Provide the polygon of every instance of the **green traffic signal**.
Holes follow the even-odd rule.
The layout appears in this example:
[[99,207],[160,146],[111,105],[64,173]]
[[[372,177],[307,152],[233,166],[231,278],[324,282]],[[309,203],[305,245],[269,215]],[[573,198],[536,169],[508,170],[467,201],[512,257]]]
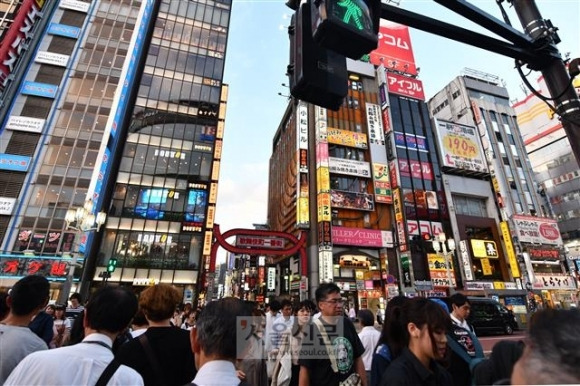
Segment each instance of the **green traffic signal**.
[[331,11],[336,18],[346,24],[358,30],[372,30],[372,23],[370,23],[370,15],[369,10],[365,3],[361,0],[343,0],[332,3],[328,3],[333,5]]
[[117,259],[113,257],[109,259],[107,267],[107,272],[111,273],[115,271],[117,264]]

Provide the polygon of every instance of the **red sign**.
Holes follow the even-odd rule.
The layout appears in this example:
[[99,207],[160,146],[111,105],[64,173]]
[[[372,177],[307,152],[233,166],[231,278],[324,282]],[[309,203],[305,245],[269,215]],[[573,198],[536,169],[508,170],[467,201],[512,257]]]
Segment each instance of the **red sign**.
[[370,62],[377,66],[381,64],[389,70],[395,70],[413,75],[417,75],[417,69],[415,63],[410,37],[409,30],[407,26],[402,25],[391,22],[386,23],[382,22],[380,28],[378,36],[379,40],[377,49],[370,53]]
[[23,51],[25,50],[26,42],[31,40],[33,36],[33,31],[35,22],[42,17],[42,8],[44,4],[44,0],[28,0],[23,3],[18,10],[13,22],[0,45],[0,85],[3,89],[8,83],[8,77],[14,69]]
[[421,100],[425,100],[425,97],[422,83],[420,80],[404,76],[389,72],[387,72],[387,81],[388,89],[389,93],[392,93]]
[[399,169],[400,176],[416,178],[427,180],[433,180],[433,174],[431,166],[429,162],[424,162],[413,160],[398,159]]
[[551,224],[542,223],[539,227],[539,231],[542,236],[549,240],[557,240],[560,236],[559,230],[554,226]]

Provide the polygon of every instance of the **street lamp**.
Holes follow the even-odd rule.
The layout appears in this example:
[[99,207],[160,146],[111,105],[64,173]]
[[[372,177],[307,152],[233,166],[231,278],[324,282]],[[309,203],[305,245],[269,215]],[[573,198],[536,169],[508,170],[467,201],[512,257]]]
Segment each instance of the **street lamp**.
[[77,264],[77,260],[79,252],[80,239],[82,234],[87,232],[94,231],[98,232],[106,220],[106,214],[103,210],[96,215],[92,213],[94,205],[92,199],[88,199],[83,206],[75,209],[69,209],[65,214],[66,229],[75,230],[75,236],[72,251],[72,261],[69,267],[66,279],[59,294],[58,301],[59,304],[67,304],[69,295],[71,290],[74,278],[74,271]]
[[453,288],[453,283],[451,275],[450,264],[450,257],[453,256],[456,247],[454,238],[447,239],[445,233],[440,233],[437,237],[439,238],[432,241],[432,245],[434,250],[438,256],[444,257],[445,264],[449,290],[449,294],[451,295],[451,291]]

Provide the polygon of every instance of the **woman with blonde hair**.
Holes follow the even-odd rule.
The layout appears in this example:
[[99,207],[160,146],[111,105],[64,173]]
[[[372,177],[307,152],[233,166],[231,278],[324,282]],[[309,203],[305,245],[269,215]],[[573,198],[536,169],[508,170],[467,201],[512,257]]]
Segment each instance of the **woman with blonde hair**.
[[167,386],[188,384],[195,376],[196,372],[194,364],[194,358],[189,339],[189,331],[171,326],[170,321],[177,306],[181,301],[181,295],[173,286],[166,284],[160,284],[146,288],[139,297],[139,308],[143,311],[149,326],[145,333],[121,346],[116,358],[122,363],[134,369],[142,376],[145,385],[163,385]]

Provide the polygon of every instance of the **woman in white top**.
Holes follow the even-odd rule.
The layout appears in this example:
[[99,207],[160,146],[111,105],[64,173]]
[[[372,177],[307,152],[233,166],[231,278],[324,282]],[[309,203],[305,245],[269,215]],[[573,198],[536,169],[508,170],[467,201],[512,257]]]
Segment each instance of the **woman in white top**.
[[54,320],[54,337],[50,345],[50,348],[58,348],[62,346],[67,343],[70,336],[71,324],[70,320],[65,316],[66,307],[63,305],[56,305],[55,309]]

